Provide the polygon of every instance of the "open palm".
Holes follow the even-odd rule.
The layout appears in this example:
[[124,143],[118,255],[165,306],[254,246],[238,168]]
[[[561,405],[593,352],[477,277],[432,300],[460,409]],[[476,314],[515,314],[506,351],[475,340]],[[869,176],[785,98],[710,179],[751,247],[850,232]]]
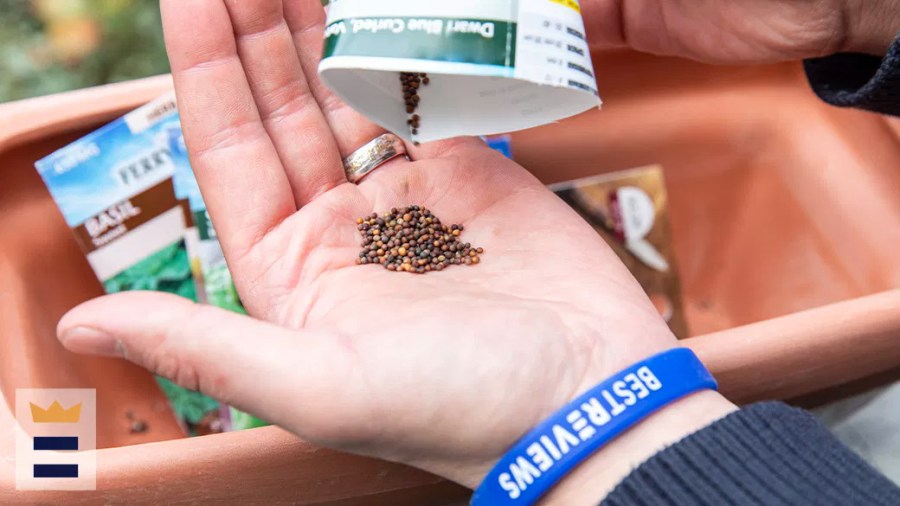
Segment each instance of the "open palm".
[[[319,1],[163,0],[164,23],[186,139],[194,167],[240,293],[253,319],[199,306],[162,294],[120,294],[89,303],[71,312],[60,325],[63,340],[71,349],[98,352],[98,334],[114,337],[117,344],[106,349],[324,444],[416,465],[472,486],[513,441],[571,398],[633,361],[674,345],[674,338],[630,274],[587,224],[520,166],[489,149],[478,139],[464,138],[409,148],[412,160],[396,159],[384,165],[357,186],[346,181],[340,158],[384,132],[341,103],[315,78],[325,18]],[[446,223],[465,224],[463,239],[486,250],[478,266],[454,266],[424,275],[390,272],[377,265],[355,265],[361,242],[355,218],[413,204],[425,205]]]

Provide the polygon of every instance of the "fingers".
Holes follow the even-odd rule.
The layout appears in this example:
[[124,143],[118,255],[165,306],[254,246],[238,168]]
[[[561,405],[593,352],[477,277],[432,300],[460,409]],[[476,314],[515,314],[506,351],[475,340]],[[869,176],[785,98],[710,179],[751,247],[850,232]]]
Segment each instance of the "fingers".
[[[277,423],[298,422],[290,406],[302,406],[307,412],[328,412],[327,405],[318,411],[311,409],[311,404],[321,403],[324,398],[339,399],[342,391],[351,387],[354,373],[348,372],[344,352],[332,337],[303,331],[292,331],[210,306],[201,306],[174,295],[152,292],[128,292],[100,298],[81,305],[63,317],[58,326],[58,334],[64,346],[74,352],[123,357],[187,388],[199,391]],[[306,421],[314,426],[317,422],[306,416]]]
[[326,16],[320,0],[289,0],[284,3],[284,16],[290,29],[303,71],[311,89],[334,133],[342,159],[347,156],[376,137],[384,133],[384,129],[364,117],[348,106],[329,90],[318,78],[318,67],[322,54]]
[[191,161],[205,200],[229,259],[240,258],[268,232],[297,210],[289,182],[275,148],[263,125],[238,55],[229,15],[223,3],[209,0],[162,0],[161,7],[167,48],[176,88],[185,139],[191,153]]
[[331,130],[306,80],[289,30],[284,18],[281,0],[225,0],[237,41],[237,49],[264,125],[279,154],[298,206],[306,205],[320,194],[346,181],[338,148]]

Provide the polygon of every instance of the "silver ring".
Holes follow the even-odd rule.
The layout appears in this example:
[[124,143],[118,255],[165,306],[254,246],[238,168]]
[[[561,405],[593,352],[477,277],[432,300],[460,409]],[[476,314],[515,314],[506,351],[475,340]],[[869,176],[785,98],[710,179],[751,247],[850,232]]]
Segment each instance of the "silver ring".
[[405,145],[399,137],[389,132],[376,138],[353,153],[343,160],[344,169],[348,179],[352,183],[357,183],[380,166],[392,159],[407,153]]

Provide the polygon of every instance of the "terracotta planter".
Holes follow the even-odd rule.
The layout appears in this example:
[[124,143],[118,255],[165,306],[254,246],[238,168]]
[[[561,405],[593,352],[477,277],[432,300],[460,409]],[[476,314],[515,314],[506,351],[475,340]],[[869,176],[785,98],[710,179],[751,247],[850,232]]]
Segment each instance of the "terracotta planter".
[[[829,108],[812,96],[797,65],[750,68],[715,68],[682,61],[615,52],[597,57],[606,109],[514,136],[515,157],[547,183],[650,163],[662,163],[666,170],[678,266],[681,272],[688,320],[694,337],[682,342],[698,351],[721,381],[723,391],[737,401],[795,397],[900,367],[900,265],[894,253],[900,241],[900,124],[875,115]],[[33,167],[34,160],[171,88],[170,79],[160,77],[0,106],[0,347],[0,502],[288,502],[312,505],[442,504],[466,499],[466,491],[424,473],[402,466],[316,448],[274,427],[191,439],[183,439],[149,373],[122,362],[79,357],[62,350],[54,335],[55,322],[66,309],[102,292]],[[15,493],[11,412],[16,387],[98,388],[98,493]],[[130,410],[150,423],[147,434],[131,434],[126,412]]]

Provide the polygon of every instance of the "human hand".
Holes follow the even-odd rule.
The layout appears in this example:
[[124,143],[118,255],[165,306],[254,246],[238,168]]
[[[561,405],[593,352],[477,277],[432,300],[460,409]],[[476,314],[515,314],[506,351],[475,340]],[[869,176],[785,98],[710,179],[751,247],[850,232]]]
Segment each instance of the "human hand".
[[[356,186],[346,181],[340,159],[384,131],[358,115],[325,89],[316,76],[325,18],[319,0],[162,0],[164,25],[186,141],[193,165],[242,298],[253,319],[156,293],[124,293],[89,302],[68,313],[58,326],[62,342],[73,351],[122,356],[180,384],[201,391],[325,445],[411,464],[473,487],[515,440],[578,394],[626,366],[677,343],[629,272],[587,223],[520,166],[489,149],[479,139],[463,138],[409,148],[412,160],[393,159]],[[464,240],[485,248],[481,264],[418,275],[390,272],[377,265],[355,265],[360,241],[356,217],[413,204],[425,205],[446,222],[465,224]],[[688,402],[696,413],[679,426],[656,416],[658,429],[638,440],[655,447],[641,453],[622,438],[629,457],[603,466],[621,475],[660,446],[726,413],[731,405],[709,392]]]
[[728,64],[773,62],[824,56],[839,52],[861,52],[883,56],[900,30],[900,0],[760,0],[754,1],[720,0],[581,0],[590,43],[596,47],[630,47],[640,51],[663,55],[681,56],[707,62]]

